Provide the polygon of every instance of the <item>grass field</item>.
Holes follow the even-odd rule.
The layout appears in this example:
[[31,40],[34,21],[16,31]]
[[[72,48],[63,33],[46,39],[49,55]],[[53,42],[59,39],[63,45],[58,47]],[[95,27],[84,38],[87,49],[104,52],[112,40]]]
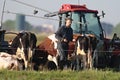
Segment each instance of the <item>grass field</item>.
[[120,72],[106,71],[98,70],[100,71],[96,70],[91,70],[75,71],[65,70],[61,71],[57,70],[58,71],[13,71],[4,70],[0,71],[0,80],[120,80]]

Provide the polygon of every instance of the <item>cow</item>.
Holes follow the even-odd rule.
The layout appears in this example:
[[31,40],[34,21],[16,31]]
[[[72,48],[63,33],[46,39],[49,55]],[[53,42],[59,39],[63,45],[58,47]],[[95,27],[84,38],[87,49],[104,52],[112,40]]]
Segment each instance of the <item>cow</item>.
[[11,54],[15,54],[19,60],[23,60],[24,66],[26,70],[28,67],[29,62],[30,63],[36,47],[37,38],[35,34],[31,32],[23,31],[17,34],[17,35],[13,40],[10,46],[9,52],[7,53]]
[[72,63],[72,70],[76,70],[89,68],[92,69],[93,65],[93,57],[92,59],[94,51],[96,47],[97,43],[98,42],[96,37],[94,35],[90,34],[83,34],[78,37],[77,38],[75,45],[75,53],[74,51],[75,55],[75,56]]
[[4,69],[11,70],[22,70],[22,64],[20,63],[19,62],[17,59],[16,55],[11,55],[5,52],[0,52],[0,70]]
[[41,42],[37,47],[35,51],[35,53],[33,57],[34,57],[34,62],[37,62],[37,65],[44,65],[49,61],[47,60],[52,61],[57,65],[55,66],[58,66],[57,59],[57,51],[55,45],[56,47],[55,37],[54,36],[56,35],[53,34],[51,35],[44,39],[45,40]]
[[[36,48],[34,57],[36,57],[36,61],[37,61],[39,66],[40,64],[45,65],[47,62],[48,64],[48,61],[53,64],[51,61],[53,61],[54,62],[56,66],[56,68],[54,65],[55,69],[56,69],[57,66],[57,69],[58,69],[60,65],[59,64],[59,52],[57,48],[57,41],[59,41],[55,38],[55,34],[51,34],[51,35],[45,38]],[[67,67],[69,65],[70,68],[70,61],[69,60],[72,55],[74,51],[75,46],[74,48],[75,44],[74,46],[75,42],[73,41],[69,43],[68,59],[68,61],[66,63]],[[75,35],[72,37],[75,39],[77,39],[77,36]],[[52,67],[51,69],[53,69]],[[50,66],[49,67],[50,69]]]

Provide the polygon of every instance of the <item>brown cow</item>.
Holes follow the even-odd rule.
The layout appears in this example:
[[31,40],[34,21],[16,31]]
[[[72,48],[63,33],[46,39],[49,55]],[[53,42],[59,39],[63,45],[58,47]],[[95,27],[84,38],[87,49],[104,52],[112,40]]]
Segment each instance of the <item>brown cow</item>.
[[[44,64],[48,61],[46,60],[52,61],[56,64],[57,68],[59,65],[58,61],[59,63],[58,59],[59,55],[57,48],[57,42],[56,44],[57,39],[55,38],[55,34],[51,34],[53,35],[48,36],[45,40],[38,45],[36,51],[34,55],[35,58],[34,59],[36,58],[35,62],[36,60],[37,63],[37,65],[43,63],[39,61],[43,61],[44,63]],[[74,46],[75,42],[70,42],[69,44],[69,48],[68,55],[69,53],[68,58],[71,57],[72,54],[74,51],[75,46],[74,48],[75,44]],[[75,40],[77,37],[78,36],[74,36]],[[38,56],[39,58],[37,58]],[[38,62],[37,60],[38,59]]]

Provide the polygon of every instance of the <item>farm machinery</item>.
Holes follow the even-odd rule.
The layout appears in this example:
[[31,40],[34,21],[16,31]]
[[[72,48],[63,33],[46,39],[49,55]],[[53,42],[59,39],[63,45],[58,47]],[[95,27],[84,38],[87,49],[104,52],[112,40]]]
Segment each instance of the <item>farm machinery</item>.
[[[12,40],[19,33],[7,31],[3,29],[0,29],[0,52],[8,52],[9,53],[8,51],[9,50],[12,42]],[[7,37],[6,36],[11,36],[10,39],[8,38],[8,39],[6,39]],[[12,36],[11,35],[12,35]]]
[[6,52],[6,51],[8,48],[8,42],[4,40],[4,38],[6,30],[0,30],[0,52]]
[[[57,12],[50,13],[45,15],[45,17],[52,17],[58,15],[59,19],[59,26],[64,25],[65,23],[65,18],[68,17],[73,19],[72,25],[71,26],[73,30],[74,34],[74,35],[81,34],[85,34],[87,33],[92,34],[96,36],[98,41],[96,48],[93,54],[93,67],[98,68],[112,67],[111,66],[114,68],[116,66],[118,66],[119,68],[120,62],[117,61],[120,61],[119,58],[119,53],[120,47],[114,47],[114,50],[113,47],[111,49],[111,43],[112,39],[110,39],[106,38],[106,34],[102,27],[100,20],[100,18],[102,15],[103,18],[105,14],[103,11],[101,16],[98,15],[98,11],[96,10],[92,10],[87,8],[86,5],[79,5],[67,4],[63,4],[59,11]],[[117,41],[116,46],[119,44],[119,41]]]

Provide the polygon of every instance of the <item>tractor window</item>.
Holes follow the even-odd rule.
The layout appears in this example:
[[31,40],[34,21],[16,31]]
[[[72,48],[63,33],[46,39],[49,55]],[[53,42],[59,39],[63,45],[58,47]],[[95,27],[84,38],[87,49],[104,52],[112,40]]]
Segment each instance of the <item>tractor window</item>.
[[97,35],[97,36],[101,36],[100,35],[102,31],[101,27],[100,27],[98,19],[97,14],[93,13],[87,13],[83,12],[85,13],[81,12],[72,12],[72,17],[73,21],[71,26],[73,30],[74,33],[80,33],[87,32],[91,32]]
[[73,15],[72,13],[72,17],[73,21],[71,26],[73,30],[74,33],[79,33],[80,31],[80,26],[79,21],[80,23],[80,18],[78,13],[74,13]]
[[74,33],[80,33],[85,31],[85,28],[84,25],[85,27],[84,22],[84,16],[83,18],[84,15],[80,13],[74,12],[73,11],[72,16],[73,21],[71,26],[73,30]]
[[66,14],[63,14],[62,17],[62,24],[60,25],[65,25],[65,22]]
[[85,17],[87,26],[87,30],[90,31],[94,32],[97,36],[101,36],[100,35],[102,31],[101,27],[100,26],[98,21],[97,14],[93,13],[85,13]]

